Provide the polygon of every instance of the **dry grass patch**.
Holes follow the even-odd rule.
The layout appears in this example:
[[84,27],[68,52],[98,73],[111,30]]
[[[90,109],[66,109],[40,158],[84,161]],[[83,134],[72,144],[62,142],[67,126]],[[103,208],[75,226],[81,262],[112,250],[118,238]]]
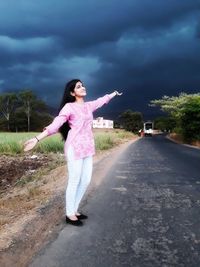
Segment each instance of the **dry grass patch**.
[[194,141],[196,142],[192,142],[192,146],[193,145],[200,148],[200,141]]
[[0,230],[2,230],[2,228],[5,224],[14,222],[17,217],[20,216],[26,215],[30,210],[32,210],[40,205],[41,205],[47,201],[49,194],[50,193],[46,192],[37,186],[38,187],[30,187],[25,190],[24,191],[23,189],[21,194],[19,193],[15,195],[10,195],[6,196],[6,195],[0,199]]
[[[178,143],[182,144],[185,143],[181,135],[176,133],[171,133],[169,136]],[[200,141],[193,141],[189,143],[187,143],[187,144],[195,146],[200,148]]]

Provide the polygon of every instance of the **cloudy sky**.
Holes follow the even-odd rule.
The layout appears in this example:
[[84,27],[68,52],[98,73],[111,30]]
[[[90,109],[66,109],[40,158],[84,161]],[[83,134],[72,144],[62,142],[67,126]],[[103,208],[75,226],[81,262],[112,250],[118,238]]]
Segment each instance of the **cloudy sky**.
[[155,110],[147,106],[151,99],[159,98],[165,95],[176,95],[182,92],[192,93],[200,91],[200,0],[100,0],[18,0],[0,0],[0,92],[30,88],[52,107],[57,108],[61,99],[66,82],[73,78],[79,78],[84,81],[88,94],[87,99],[90,100],[111,92],[116,89],[125,93],[119,98],[113,99],[111,103],[102,110],[110,118],[127,109],[143,112],[145,118],[151,117]]

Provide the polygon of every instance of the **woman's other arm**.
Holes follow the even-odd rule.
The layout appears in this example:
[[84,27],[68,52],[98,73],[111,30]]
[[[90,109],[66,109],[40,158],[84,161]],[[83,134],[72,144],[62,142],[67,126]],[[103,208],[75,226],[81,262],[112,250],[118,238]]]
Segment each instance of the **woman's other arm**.
[[24,150],[25,152],[30,150],[34,148],[37,144],[40,141],[48,136],[52,135],[58,132],[59,128],[68,120],[70,113],[69,106],[67,105],[65,105],[61,110],[58,115],[54,118],[53,122],[46,127],[44,128],[43,132],[33,138],[30,139],[24,143]]
[[48,132],[49,131],[45,130],[43,132],[33,138],[30,139],[24,143],[24,152],[26,152],[32,149],[36,146],[38,142],[48,136]]

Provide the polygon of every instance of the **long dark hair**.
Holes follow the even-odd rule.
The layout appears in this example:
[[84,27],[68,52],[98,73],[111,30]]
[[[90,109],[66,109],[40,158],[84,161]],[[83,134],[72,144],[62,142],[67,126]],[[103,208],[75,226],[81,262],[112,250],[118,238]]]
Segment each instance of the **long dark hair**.
[[[77,82],[82,82],[78,79],[73,79],[66,84],[62,100],[58,111],[60,111],[64,106],[67,103],[75,102],[75,97],[70,94],[73,92]],[[59,132],[61,133],[63,140],[66,140],[68,135],[69,130],[71,129],[68,122],[66,122],[59,128]]]

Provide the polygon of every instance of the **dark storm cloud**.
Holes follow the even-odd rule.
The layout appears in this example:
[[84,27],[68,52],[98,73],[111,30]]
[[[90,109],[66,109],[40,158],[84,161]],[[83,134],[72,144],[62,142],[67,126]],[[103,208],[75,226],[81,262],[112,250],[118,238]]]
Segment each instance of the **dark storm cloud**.
[[[188,14],[194,14],[199,7],[199,1],[191,1],[185,0],[179,1],[173,0],[163,1],[151,1],[147,0],[139,1],[120,1],[115,0],[105,1],[105,0],[94,2],[93,0],[89,1],[38,1],[29,1],[25,0],[17,2],[8,0],[0,3],[1,12],[0,23],[0,30],[2,35],[7,35],[19,38],[44,36],[62,36],[69,37],[69,42],[77,41],[86,34],[90,33],[94,37],[101,38],[98,40],[102,41],[102,37],[108,37],[104,40],[113,40],[113,36],[118,37],[121,33],[125,31],[130,27],[135,27],[144,28],[165,26]],[[89,38],[85,38],[81,41],[85,41]],[[74,44],[79,44],[79,41]]]
[[[51,0],[45,1],[32,1],[22,0],[17,3],[9,0],[0,3],[0,90],[6,90],[10,88],[16,88],[31,87],[47,101],[52,105],[58,105],[66,80],[75,77],[79,77],[84,80],[89,90],[89,97],[93,98],[114,89],[121,88],[125,91],[120,101],[116,100],[120,110],[131,108],[143,111],[148,111],[147,104],[153,98],[158,98],[165,94],[176,94],[183,90],[198,91],[200,80],[198,73],[200,58],[199,27],[200,9],[200,1],[177,0],[159,1],[144,0],[140,1],[105,1],[60,1]],[[111,103],[110,110],[114,107]]]

